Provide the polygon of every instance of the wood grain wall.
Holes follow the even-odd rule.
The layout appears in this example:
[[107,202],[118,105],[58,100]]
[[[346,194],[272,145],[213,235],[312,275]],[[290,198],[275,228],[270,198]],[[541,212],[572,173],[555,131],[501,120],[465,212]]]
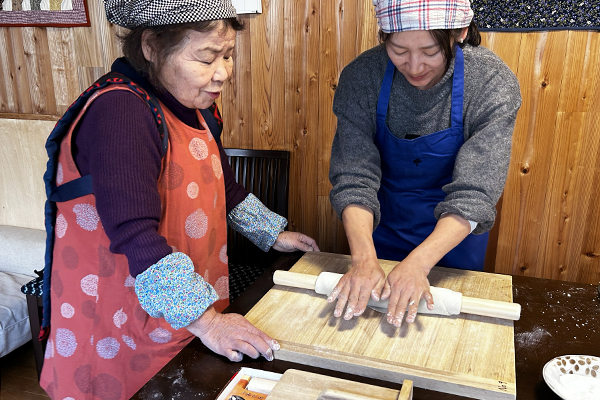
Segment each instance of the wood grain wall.
[[[484,33],[482,43],[499,55],[515,73],[520,81],[523,100],[514,136],[512,161],[504,195],[498,207],[501,211],[491,236],[486,268],[497,272],[593,283],[600,280],[600,147],[600,33],[588,31],[554,31],[527,33]],[[263,14],[242,17],[248,27],[238,35],[233,77],[224,89],[221,106],[225,122],[223,141],[227,147],[287,150],[291,151],[290,227],[315,237],[323,251],[346,253],[348,249],[343,229],[329,203],[328,164],[336,122],[331,107],[339,75],[344,66],[360,53],[376,44],[377,28],[371,0],[263,0]],[[56,120],[81,91],[106,71],[120,52],[115,35],[121,29],[106,22],[101,0],[88,0],[92,28],[0,28],[0,118],[8,119],[0,127],[1,138],[26,149],[39,138],[17,120]],[[1,193],[0,223],[42,228],[41,205],[35,196],[21,196],[26,200],[16,209],[3,204],[8,195]],[[0,173],[3,182],[23,182],[30,169],[10,167],[3,156]],[[0,188],[10,190],[11,184],[4,183]]]

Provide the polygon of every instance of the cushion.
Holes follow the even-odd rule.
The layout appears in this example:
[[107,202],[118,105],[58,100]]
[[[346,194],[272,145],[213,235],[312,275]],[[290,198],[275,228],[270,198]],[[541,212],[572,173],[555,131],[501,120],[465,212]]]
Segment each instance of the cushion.
[[20,291],[21,286],[30,281],[31,277],[26,275],[11,273],[0,272],[0,358],[29,341],[31,337],[26,298],[24,294]]
[[0,225],[0,272],[6,272],[37,277],[33,270],[42,270],[44,266],[46,232],[42,230],[2,225]]
[[36,271],[40,276],[30,281],[21,287],[21,292],[26,295],[30,295],[38,297],[43,297],[43,271]]

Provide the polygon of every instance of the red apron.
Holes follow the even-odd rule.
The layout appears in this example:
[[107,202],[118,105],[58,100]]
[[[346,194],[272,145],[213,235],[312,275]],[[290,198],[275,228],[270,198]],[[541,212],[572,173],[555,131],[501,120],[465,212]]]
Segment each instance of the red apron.
[[[104,231],[95,206],[95,196],[91,194],[58,204],[51,285],[51,328],[40,383],[52,399],[89,399],[114,400],[129,399],[194,337],[186,328],[175,330],[161,318],[152,318],[141,308],[134,290],[134,278],[130,275],[126,257],[109,252],[110,242]],[[184,124],[162,105],[169,134],[168,150],[163,159],[158,188],[161,197],[162,213],[158,231],[174,249],[190,256],[198,273],[216,289],[220,299],[213,305],[220,312],[228,305],[229,293],[226,242],[226,214],[223,175],[218,147],[201,115],[197,112],[203,130],[196,130]],[[90,103],[104,92],[112,90],[130,90],[126,85],[112,85],[95,93],[89,100],[62,141],[56,180],[58,186],[80,177],[71,153],[72,132]]]

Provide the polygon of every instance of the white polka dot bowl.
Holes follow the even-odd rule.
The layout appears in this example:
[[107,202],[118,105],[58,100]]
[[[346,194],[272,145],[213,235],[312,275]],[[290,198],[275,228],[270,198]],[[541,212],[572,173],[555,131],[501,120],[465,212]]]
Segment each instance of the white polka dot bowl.
[[584,355],[563,355],[555,358],[549,361],[543,368],[543,375],[544,379],[550,388],[559,396],[565,400],[596,400],[600,399],[600,357]]

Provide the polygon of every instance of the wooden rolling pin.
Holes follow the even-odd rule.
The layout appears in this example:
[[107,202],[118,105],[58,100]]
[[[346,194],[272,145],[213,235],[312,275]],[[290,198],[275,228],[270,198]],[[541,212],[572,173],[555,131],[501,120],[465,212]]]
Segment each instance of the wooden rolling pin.
[[[456,315],[463,313],[513,320],[520,320],[521,304],[468,297],[449,289],[431,286],[430,290],[434,301],[434,310],[427,309],[425,300],[421,300],[418,307],[418,313],[444,315]],[[329,272],[323,272],[317,276],[279,270],[274,273],[273,279],[275,284],[313,290],[319,294],[329,296],[343,275]],[[388,306],[388,300],[382,301],[376,301],[370,298],[368,305],[373,308],[385,313]]]

